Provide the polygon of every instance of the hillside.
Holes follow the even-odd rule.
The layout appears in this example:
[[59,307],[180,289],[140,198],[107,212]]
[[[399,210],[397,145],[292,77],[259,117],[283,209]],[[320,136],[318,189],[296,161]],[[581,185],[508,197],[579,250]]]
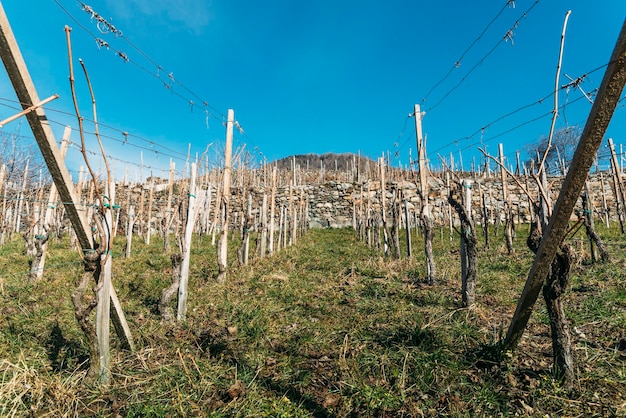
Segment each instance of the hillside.
[[615,264],[576,265],[565,309],[572,326],[577,386],[565,391],[551,373],[551,344],[547,314],[540,302],[518,350],[502,364],[481,361],[481,354],[495,345],[511,317],[533,257],[525,246],[526,227],[519,227],[515,255],[509,256],[500,246],[481,248],[476,308],[460,309],[460,262],[457,242],[449,243],[446,230],[435,242],[434,254],[441,271],[437,285],[427,287],[423,280],[424,260],[420,251],[414,259],[388,260],[358,240],[351,229],[309,231],[296,246],[233,271],[226,284],[211,280],[217,271],[209,238],[201,240],[192,250],[189,308],[186,322],[169,326],[159,317],[157,306],[162,290],[170,285],[171,261],[157,237],[150,246],[136,241],[131,259],[122,258],[123,239],[116,240],[113,256],[114,281],[138,347],[132,354],[120,348],[115,337],[112,353],[112,382],[107,388],[83,384],[88,351],[69,300],[83,267],[67,236],[52,242],[45,279],[32,285],[25,278],[29,262],[19,238],[0,248],[1,293],[0,312],[4,324],[0,329],[0,416],[118,416],[139,417],[182,416],[388,417],[461,416],[620,416],[625,413],[626,297],[623,280],[624,260],[617,256],[626,243],[618,231],[598,231],[612,242]]

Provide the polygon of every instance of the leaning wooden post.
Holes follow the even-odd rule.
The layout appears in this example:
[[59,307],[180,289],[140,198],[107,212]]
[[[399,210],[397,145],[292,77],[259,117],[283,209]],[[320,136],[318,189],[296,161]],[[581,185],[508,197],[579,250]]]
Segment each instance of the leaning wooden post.
[[223,188],[222,197],[220,202],[221,210],[222,227],[217,248],[217,260],[219,272],[217,278],[217,282],[225,282],[227,274],[227,264],[229,217],[229,210],[232,162],[232,148],[234,117],[234,111],[230,108],[227,115],[226,138],[225,156],[223,182]]
[[[64,207],[75,231],[77,240],[85,253],[93,250],[93,239],[90,226],[83,212],[79,211],[79,199],[73,185],[71,177],[64,163],[44,110],[40,106],[26,114],[27,119],[62,201],[67,203]],[[40,103],[34,84],[33,84],[1,3],[0,4],[0,57],[1,57],[19,101],[25,109],[32,103]],[[115,328],[124,348],[132,350],[134,345],[131,333],[116,295],[114,288],[111,288],[111,302],[114,307],[112,312]]]
[[188,294],[188,282],[190,262],[192,235],[196,219],[197,207],[196,187],[197,171],[197,166],[194,161],[191,166],[190,184],[188,194],[188,204],[185,228],[184,239],[180,272],[180,280],[178,292],[178,298],[177,321],[184,321],[186,317]]
[[548,225],[544,233],[522,294],[503,343],[503,349],[508,350],[514,349],[520,341],[533,309],[534,304],[542,288],[558,249],[569,229],[569,219],[579,197],[589,172],[626,83],[626,20],[623,25],[592,108],[571,163]]
[[420,191],[422,198],[422,219],[424,234],[425,250],[425,254],[427,262],[427,282],[434,285],[436,278],[436,267],[434,262],[434,258],[432,250],[433,232],[433,221],[431,217],[429,203],[429,189],[425,146],[423,142],[421,120],[422,116],[420,107],[417,103],[414,108],[414,112],[416,131],[416,137],[418,153],[418,157],[420,181]]

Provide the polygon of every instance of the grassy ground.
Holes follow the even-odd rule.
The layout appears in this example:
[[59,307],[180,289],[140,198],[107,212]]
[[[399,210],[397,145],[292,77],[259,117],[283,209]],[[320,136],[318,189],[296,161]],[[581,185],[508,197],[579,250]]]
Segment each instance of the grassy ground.
[[[499,340],[507,328],[533,258],[524,245],[527,231],[519,229],[514,256],[505,255],[501,237],[493,238],[491,250],[481,246],[476,308],[461,309],[458,242],[450,243],[447,230],[436,236],[435,251],[440,281],[434,286],[424,285],[425,266],[419,238],[414,237],[415,259],[386,260],[357,240],[352,230],[311,230],[296,246],[233,271],[224,285],[215,284],[215,251],[207,237],[194,241],[191,266],[188,321],[172,327],[161,323],[156,305],[162,290],[170,284],[171,264],[158,239],[149,248],[137,239],[131,260],[114,257],[114,282],[138,346],[134,354],[121,350],[113,337],[113,380],[108,388],[86,386],[83,380],[87,351],[69,299],[82,268],[77,254],[68,250],[68,241],[52,242],[44,281],[31,285],[27,279],[28,261],[18,239],[0,248],[0,416],[218,416],[548,416],[618,416],[626,414],[626,256],[626,239],[608,230],[599,231],[610,243],[612,263],[589,265],[581,256],[565,300],[572,331],[577,380],[574,390],[566,391],[551,376],[551,348],[547,315],[540,299],[519,349],[502,365],[481,361],[476,353]],[[583,241],[573,241],[583,255]],[[122,239],[115,246],[122,252]]]

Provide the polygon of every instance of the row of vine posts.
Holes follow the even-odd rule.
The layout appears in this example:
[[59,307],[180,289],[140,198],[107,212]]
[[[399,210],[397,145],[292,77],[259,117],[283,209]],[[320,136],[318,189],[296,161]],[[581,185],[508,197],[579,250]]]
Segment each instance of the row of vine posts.
[[[71,86],[81,141],[81,150],[92,181],[86,181],[82,174],[75,186],[63,161],[72,130],[66,127],[60,150],[41,106],[59,96],[40,101],[3,9],[0,4],[0,55],[19,100],[24,110],[11,118],[26,117],[54,182],[47,191],[45,214],[41,215],[46,187],[42,184],[35,188],[34,196],[28,196],[28,163],[23,171],[23,181],[11,219],[3,221],[3,239],[20,230],[23,223],[29,224],[23,235],[33,258],[30,277],[32,281],[41,280],[45,267],[46,246],[49,239],[63,228],[62,220],[68,218],[71,224],[72,243],[78,243],[85,271],[72,295],[76,318],[88,342],[90,357],[88,380],[105,385],[110,379],[109,318],[113,319],[114,327],[124,349],[134,350],[134,341],[112,282],[113,239],[119,228],[125,230],[126,241],[125,256],[130,258],[133,233],[136,222],[148,245],[154,229],[160,229],[166,251],[170,246],[170,231],[174,231],[176,249],[171,256],[173,270],[171,286],[164,290],[158,307],[165,322],[184,321],[188,297],[188,282],[192,236],[195,230],[212,233],[212,244],[219,233],[217,245],[218,283],[226,280],[228,269],[228,239],[238,228],[229,226],[232,221],[231,180],[233,168],[232,139],[235,122],[233,110],[228,111],[224,168],[206,174],[203,187],[197,188],[197,161],[190,165],[189,178],[179,182],[181,195],[174,201],[174,163],[170,164],[167,203],[162,213],[160,228],[153,228],[152,216],[155,186],[153,177],[145,212],[144,189],[142,184],[139,208],[131,204],[131,192],[127,189],[125,206],[117,204],[115,185],[97,129],[96,99],[84,63],[80,61],[89,87],[97,137],[107,169],[107,178],[103,185],[91,169],[85,150],[84,134],[75,91],[70,35],[71,29],[66,27]],[[268,232],[267,195],[263,193],[263,204],[260,210],[261,233],[260,258],[297,242],[298,236],[304,233],[308,197],[303,195],[294,182],[289,184],[289,200],[279,207],[276,201],[277,173],[273,170],[269,216],[271,224]],[[258,222],[251,222],[252,204],[251,184],[257,180],[241,180],[241,200],[240,220],[245,248],[239,262],[244,264],[248,262],[249,232]],[[239,159],[240,175],[244,178],[243,149],[234,158]],[[177,294],[177,311],[175,320],[169,303]],[[280,212],[280,228],[275,232],[274,221],[278,208]],[[3,185],[6,169],[4,163],[0,172],[0,192]],[[211,189],[217,190],[211,212]],[[22,213],[28,214],[28,222],[21,219]],[[89,284],[93,281],[93,297],[89,291]],[[2,202],[5,209],[8,201],[6,195]],[[90,318],[95,309],[95,324]],[[209,180],[213,174],[214,184]]]
[[[600,251],[600,261],[609,261],[609,253],[594,227],[593,210],[588,183],[588,175],[626,82],[626,22],[622,29],[570,166],[558,196],[557,202],[553,205],[547,175],[546,163],[558,110],[559,75],[568,13],[564,21],[555,86],[553,115],[548,145],[535,171],[523,176],[516,175],[505,167],[502,143],[499,147],[499,158],[494,157],[481,150],[485,158],[496,162],[500,168],[502,187],[504,227],[503,231],[507,252],[513,253],[514,217],[509,198],[509,178],[513,181],[527,198],[531,210],[531,229],[527,242],[529,248],[536,256],[506,336],[498,345],[498,356],[515,349],[525,329],[536,299],[542,289],[550,321],[555,372],[565,385],[572,385],[574,373],[569,330],[561,298],[567,287],[575,250],[565,239],[580,226],[584,226],[589,242],[592,262],[599,261],[596,252]],[[448,202],[457,214],[459,222],[462,304],[469,309],[474,303],[477,272],[477,238],[472,211],[472,179],[460,177],[442,161],[445,167],[445,183],[449,191]],[[372,209],[369,185],[367,191],[367,202],[361,201],[358,221],[359,236],[371,246],[382,249],[384,254],[399,258],[398,230],[403,222],[400,207],[402,190],[392,190],[392,226],[387,225],[386,187],[384,159],[380,159],[380,214]],[[432,223],[429,198],[430,171],[425,161],[426,152],[422,137],[420,108],[417,104],[414,111],[419,169],[419,192],[421,199],[421,215],[410,217],[405,200],[404,223],[407,234],[407,256],[412,257],[410,234],[411,219],[416,220],[415,227],[420,227],[424,240],[427,284],[435,284],[436,270],[432,255]],[[612,185],[617,217],[624,234],[625,195],[612,139],[609,138],[613,179]],[[486,247],[489,246],[488,233],[489,217],[483,193],[481,215]],[[569,220],[580,197],[582,201],[582,210],[578,220],[572,227]],[[604,192],[604,179],[601,172],[603,214],[608,226],[609,210]],[[449,211],[450,230],[456,229]],[[529,184],[529,180],[535,185],[532,189]],[[382,226],[382,243],[379,226]]]
[[[3,199],[3,215],[1,239],[20,229],[22,213],[30,213],[29,226],[24,234],[31,257],[30,280],[40,280],[44,273],[47,241],[63,227],[63,219],[69,218],[74,241],[80,246],[85,272],[72,296],[77,320],[90,344],[90,376],[97,382],[106,384],[110,378],[108,321],[110,316],[123,347],[132,351],[133,339],[112,283],[112,237],[122,228],[126,238],[125,257],[132,257],[132,240],[136,230],[148,246],[155,230],[163,236],[164,250],[171,251],[172,283],[161,294],[158,310],[165,322],[185,321],[188,296],[188,281],[193,232],[215,244],[218,270],[217,282],[226,282],[228,271],[228,240],[237,232],[241,237],[241,245],[237,252],[238,262],[243,265],[249,263],[251,231],[257,231],[256,257],[263,258],[295,243],[308,226],[309,196],[300,188],[294,159],[291,173],[266,164],[258,171],[246,165],[244,148],[237,150],[233,159],[232,138],[236,124],[233,110],[228,111],[223,167],[209,170],[207,161],[204,175],[199,176],[200,160],[185,166],[182,180],[175,182],[175,165],[171,161],[165,204],[155,196],[156,185],[154,175],[140,189],[138,199],[132,197],[132,185],[126,185],[124,205],[117,204],[115,186],[110,172],[103,191],[92,171],[90,182],[81,176],[75,186],[63,161],[72,130],[66,127],[59,150],[46,118],[42,105],[53,98],[40,101],[3,10],[0,4],[0,54],[24,110],[19,115],[27,118],[53,180],[45,199],[45,186],[40,183],[31,199],[27,198],[28,162],[23,171],[23,182],[13,208],[7,212],[7,199]],[[573,249],[563,241],[570,231],[569,221],[624,85],[626,52],[623,28],[556,204],[552,206],[545,164],[547,152],[534,172],[516,175],[506,168],[502,144],[497,159],[482,150],[486,161],[491,159],[499,166],[502,186],[502,212],[492,219],[487,204],[487,191],[470,177],[456,172],[442,160],[445,169],[439,179],[432,178],[422,137],[420,105],[414,107],[419,179],[410,171],[391,170],[382,157],[377,164],[379,211],[373,206],[369,166],[366,182],[359,174],[361,163],[353,164],[351,179],[359,184],[361,197],[353,199],[353,225],[360,238],[394,258],[401,258],[400,235],[404,225],[407,257],[414,257],[410,232],[415,227],[423,238],[427,284],[436,285],[437,268],[433,254],[434,220],[429,196],[431,180],[444,183],[448,192],[447,227],[459,233],[461,264],[461,290],[463,306],[470,307],[474,304],[478,254],[472,192],[477,185],[481,207],[478,211],[486,246],[490,246],[488,224],[503,219],[503,232],[507,253],[513,253],[515,217],[510,199],[509,178],[525,195],[533,212],[528,247],[537,255],[507,334],[500,346],[503,351],[516,349],[541,288],[549,311],[556,369],[565,382],[571,382],[573,375],[568,332],[560,299],[567,285]],[[592,259],[609,260],[608,252],[594,228],[593,206],[588,187],[583,194],[581,221],[589,238]],[[617,217],[623,234],[625,218],[625,196],[613,144],[609,139],[613,177],[612,185]],[[411,209],[400,183],[406,181],[417,183],[421,206]],[[604,190],[604,180],[600,172],[604,221],[608,224],[609,212]],[[6,175],[5,164],[0,167],[0,192]],[[87,291],[92,279],[96,283],[93,301]],[[387,187],[391,183],[391,206],[387,207]],[[91,324],[90,313],[96,309],[96,324]],[[171,305],[175,295],[177,300],[176,315]],[[69,33],[67,29],[70,64],[72,68]],[[91,90],[95,121],[95,98]],[[279,199],[278,187],[284,188]]]

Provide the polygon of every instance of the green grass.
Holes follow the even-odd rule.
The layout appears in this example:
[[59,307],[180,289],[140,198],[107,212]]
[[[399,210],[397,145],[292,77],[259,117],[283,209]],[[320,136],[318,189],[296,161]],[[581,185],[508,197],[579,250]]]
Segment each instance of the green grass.
[[[622,250],[626,240],[614,231],[599,230],[610,246],[613,263],[590,265],[581,263],[574,270],[565,305],[573,333],[573,346],[578,380],[573,391],[564,391],[551,376],[551,345],[543,302],[539,300],[524,338],[510,360],[502,364],[481,363],[475,354],[500,340],[513,313],[533,258],[525,246],[526,228],[518,227],[515,255],[507,256],[501,236],[491,238],[491,249],[480,248],[476,308],[461,309],[458,242],[449,243],[447,230],[435,235],[435,255],[440,278],[435,286],[426,286],[422,238],[413,236],[415,258],[390,261],[357,240],[352,230],[312,230],[296,244],[268,258],[253,260],[248,266],[232,268],[226,284],[216,284],[215,249],[207,238],[193,240],[187,322],[170,326],[161,322],[157,306],[162,290],[170,284],[171,262],[158,237],[148,246],[136,238],[131,259],[122,259],[123,238],[117,238],[114,254],[114,283],[138,347],[135,353],[122,351],[113,334],[112,383],[108,388],[83,384],[86,344],[74,318],[70,297],[82,269],[77,253],[70,251],[67,239],[51,243],[44,281],[30,285],[27,280],[28,262],[19,239],[0,247],[0,320],[0,377],[0,415],[76,414],[82,416],[158,417],[163,416],[275,416],[294,417],[327,416],[558,416],[562,415],[605,416],[626,413],[626,372],[621,344],[626,344],[626,291]],[[234,266],[237,241],[233,240],[229,252]]]

